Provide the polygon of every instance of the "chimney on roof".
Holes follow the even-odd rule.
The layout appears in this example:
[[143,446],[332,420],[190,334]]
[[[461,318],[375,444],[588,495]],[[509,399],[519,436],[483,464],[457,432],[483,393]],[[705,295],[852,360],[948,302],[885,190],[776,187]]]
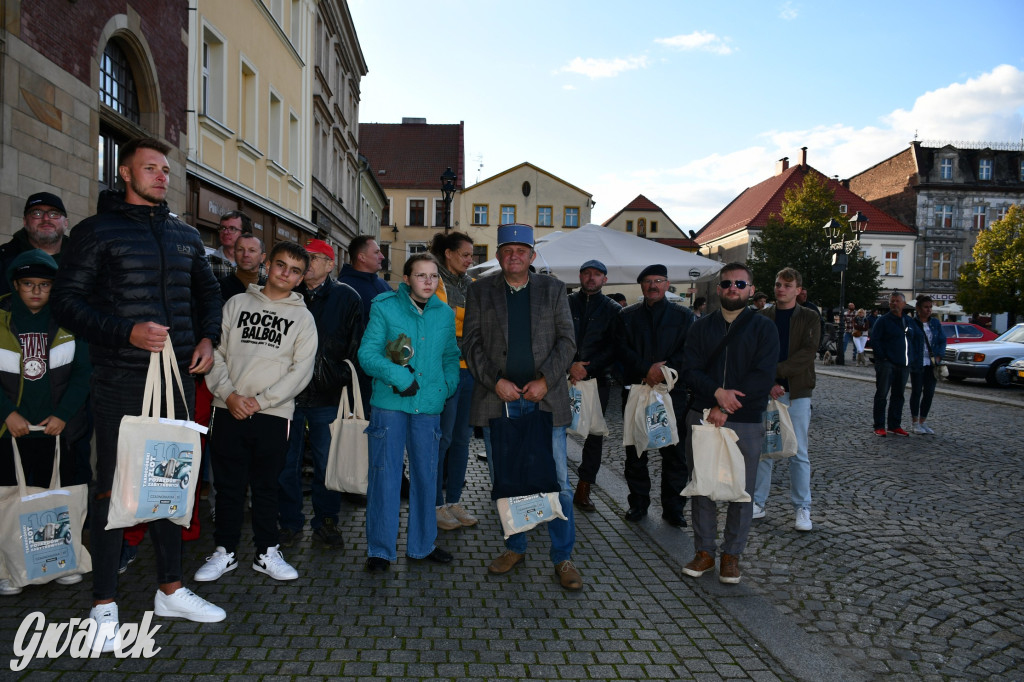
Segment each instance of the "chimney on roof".
[[784,172],[789,168],[789,161],[788,157],[784,157],[777,161],[775,169],[775,176],[780,175]]
[[807,149],[809,149],[805,146],[801,147],[800,158],[800,166],[807,167]]
[[409,124],[426,124],[427,121],[426,118],[404,117],[403,116],[402,121],[402,125]]

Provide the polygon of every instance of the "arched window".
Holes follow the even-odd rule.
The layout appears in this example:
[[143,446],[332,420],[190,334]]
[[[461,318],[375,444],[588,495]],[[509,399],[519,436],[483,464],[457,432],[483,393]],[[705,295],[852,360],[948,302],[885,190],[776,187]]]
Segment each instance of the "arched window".
[[110,40],[107,45],[101,58],[99,78],[100,83],[99,90],[100,102],[125,120],[109,120],[116,117],[103,116],[101,120],[98,149],[98,179],[101,190],[114,188],[118,182],[117,167],[118,151],[120,146],[132,137],[125,130],[123,123],[128,122],[138,127],[140,123],[139,100],[136,85],[136,81],[130,64],[125,53],[115,40]]

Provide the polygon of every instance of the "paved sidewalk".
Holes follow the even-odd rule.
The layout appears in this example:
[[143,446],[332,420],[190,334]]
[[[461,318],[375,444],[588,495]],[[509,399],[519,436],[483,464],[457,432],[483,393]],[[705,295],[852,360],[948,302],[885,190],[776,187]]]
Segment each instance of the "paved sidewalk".
[[[330,551],[314,543],[309,532],[286,556],[302,574],[294,583],[277,583],[251,570],[251,552],[240,550],[239,568],[214,583],[195,583],[190,577],[212,548],[208,528],[200,541],[186,545],[186,584],[228,611],[227,621],[211,625],[155,618],[162,628],[154,637],[161,650],[153,660],[103,658],[84,661],[68,657],[33,661],[21,679],[234,679],[535,679],[788,680],[796,677],[760,645],[729,611],[721,609],[711,594],[678,576],[678,561],[618,519],[619,509],[602,504],[600,512],[579,518],[575,558],[586,580],[583,592],[567,593],[557,583],[548,556],[547,532],[533,531],[528,561],[506,576],[489,577],[485,567],[502,549],[498,523],[485,490],[486,464],[472,457],[466,505],[482,519],[477,527],[442,533],[439,543],[457,555],[448,568],[401,558],[388,574],[367,575],[362,569],[365,557],[364,510],[346,506],[343,510],[346,545],[343,551]],[[1,598],[0,636],[5,654],[11,655],[16,631],[25,615],[40,609],[51,622],[85,617],[89,609],[90,579],[74,587],[51,585],[26,588],[21,596]],[[152,604],[154,566],[148,539],[122,581],[119,603],[122,622],[139,622]],[[399,557],[403,555],[404,537],[399,540]]]
[[[502,546],[486,485],[486,465],[472,458],[465,503],[482,520],[477,527],[441,533],[438,544],[456,553],[455,563],[445,567],[399,559],[389,574],[371,576],[361,571],[365,553],[363,509],[343,506],[344,550],[330,552],[308,534],[286,556],[302,575],[295,583],[277,583],[251,570],[249,550],[240,551],[240,568],[215,583],[197,584],[190,577],[212,549],[208,526],[199,542],[186,544],[186,584],[229,611],[227,622],[208,625],[156,618],[158,654],[152,659],[36,660],[18,677],[0,660],[4,679],[325,679],[590,679],[923,680],[1024,678],[1024,574],[1021,465],[1020,408],[956,396],[938,395],[930,421],[939,436],[879,439],[870,433],[871,384],[823,367],[816,392],[811,437],[815,529],[809,533],[795,532],[786,494],[786,465],[777,466],[767,519],[754,525],[739,586],[723,586],[710,573],[697,581],[679,574],[679,566],[692,556],[692,535],[661,523],[659,508],[637,526],[622,521],[626,493],[622,477],[621,421],[617,404],[609,409],[611,428],[592,515],[577,513],[576,561],[586,581],[583,592],[567,593],[558,586],[547,556],[549,544],[543,529],[532,531],[529,559],[508,576],[488,577],[485,567]],[[87,616],[91,580],[77,586],[32,586],[16,597],[0,597],[0,656],[12,654],[15,634],[25,615],[39,609],[52,622]],[[153,556],[148,539],[122,581],[121,620],[138,622],[152,604]],[[570,440],[570,460],[579,460],[579,444]],[[655,454],[651,468],[657,486],[660,462]]]
[[[764,600],[716,599],[798,676],[801,657],[828,650],[854,671],[878,678],[913,680],[977,679],[1024,680],[1024,523],[1021,519],[1021,502],[1024,498],[1022,412],[1016,400],[1024,391],[943,382],[928,421],[938,435],[878,438],[872,434],[871,405],[874,385],[864,368],[819,368],[810,435],[814,531],[805,534],[794,530],[786,464],[776,465],[766,519],[755,521],[742,563],[744,586]],[[626,492],[621,476],[623,459],[617,390],[608,411],[613,434],[606,441],[598,498],[625,507]],[[692,554],[692,534],[663,525],[656,499],[650,514],[639,526],[658,543],[687,558]],[[660,480],[660,457],[651,458],[655,490]]]

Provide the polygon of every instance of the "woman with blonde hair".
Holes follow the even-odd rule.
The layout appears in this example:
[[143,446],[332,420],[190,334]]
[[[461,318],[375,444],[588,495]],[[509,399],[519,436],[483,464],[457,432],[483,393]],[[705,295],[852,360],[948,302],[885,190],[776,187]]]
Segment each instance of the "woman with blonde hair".
[[855,359],[858,365],[866,365],[866,360],[864,353],[870,329],[870,324],[867,320],[865,308],[857,309],[853,324],[853,339],[855,350]]

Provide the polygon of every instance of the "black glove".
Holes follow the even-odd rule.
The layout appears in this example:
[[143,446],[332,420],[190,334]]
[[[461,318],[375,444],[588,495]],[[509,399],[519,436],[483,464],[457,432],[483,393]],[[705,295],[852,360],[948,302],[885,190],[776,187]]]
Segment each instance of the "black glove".
[[416,380],[414,379],[411,385],[406,389],[400,392],[394,386],[393,389],[399,396],[404,397],[411,397],[415,395],[419,390],[419,386]]

